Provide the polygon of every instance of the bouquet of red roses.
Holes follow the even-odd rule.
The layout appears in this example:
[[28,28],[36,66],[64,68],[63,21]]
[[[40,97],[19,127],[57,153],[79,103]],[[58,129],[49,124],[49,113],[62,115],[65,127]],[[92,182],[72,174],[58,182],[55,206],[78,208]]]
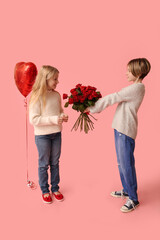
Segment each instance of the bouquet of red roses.
[[67,99],[69,100],[65,103],[64,107],[68,107],[70,105],[68,104],[73,104],[72,109],[73,109],[79,112],[80,111],[81,113],[74,125],[72,129],[77,130],[80,125],[81,132],[84,128],[85,133],[88,133],[89,130],[93,130],[94,128],[93,124],[94,124],[89,117],[90,116],[96,120],[93,116],[88,113],[84,113],[84,111],[87,107],[94,106],[96,101],[103,96],[101,94],[98,90],[97,92],[95,87],[87,86],[82,86],[82,84],[77,84],[76,87],[70,90],[71,94],[69,97],[67,94],[63,94],[63,99]]

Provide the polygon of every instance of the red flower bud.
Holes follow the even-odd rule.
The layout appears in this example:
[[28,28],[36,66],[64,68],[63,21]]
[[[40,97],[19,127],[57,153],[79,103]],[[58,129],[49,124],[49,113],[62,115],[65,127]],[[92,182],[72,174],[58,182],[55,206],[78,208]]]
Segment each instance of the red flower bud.
[[63,99],[67,99],[68,97],[68,95],[67,94],[63,94]]

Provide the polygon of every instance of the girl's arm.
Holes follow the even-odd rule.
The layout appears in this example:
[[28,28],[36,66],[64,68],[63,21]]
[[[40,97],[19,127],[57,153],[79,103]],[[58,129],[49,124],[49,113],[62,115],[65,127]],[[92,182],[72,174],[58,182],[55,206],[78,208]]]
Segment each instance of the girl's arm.
[[61,112],[60,116],[64,122],[68,122],[68,115],[64,113],[64,111],[62,107],[62,103],[60,94],[59,93],[60,101],[60,114]]
[[62,119],[58,116],[41,116],[41,112],[40,101],[37,101],[33,106],[33,103],[30,107],[29,105],[29,120],[32,125],[38,126],[42,126],[55,125],[53,124],[58,125],[60,123],[60,119]]
[[61,114],[59,115],[63,117],[64,115],[64,111],[62,107],[61,95],[60,98],[60,112]]
[[112,104],[119,103],[125,101],[129,101],[136,97],[137,96],[137,92],[138,90],[136,84],[132,85],[128,86],[129,87],[124,88],[118,92],[116,92],[112,94],[110,94],[100,99],[96,102],[94,106],[86,108],[92,113],[98,113],[102,111],[109,106],[114,105]]

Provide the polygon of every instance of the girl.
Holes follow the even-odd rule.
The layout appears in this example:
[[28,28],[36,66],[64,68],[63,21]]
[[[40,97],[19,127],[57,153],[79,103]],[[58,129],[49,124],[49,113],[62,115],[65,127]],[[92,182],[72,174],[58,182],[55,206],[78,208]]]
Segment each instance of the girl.
[[34,126],[35,140],[39,155],[39,166],[38,170],[39,180],[39,184],[42,191],[42,198],[45,203],[52,203],[52,195],[50,194],[48,182],[48,168],[50,165],[51,181],[51,191],[55,197],[58,201],[62,201],[64,198],[62,194],[58,191],[59,187],[58,185],[60,181],[59,172],[59,161],[61,150],[61,137],[62,123],[68,121],[68,116],[64,114],[61,105],[61,98],[59,92],[55,91],[56,87],[59,82],[58,80],[59,72],[57,69],[51,66],[42,66],[37,76],[32,90],[31,95],[29,106],[29,117],[30,123]]
[[84,112],[98,113],[102,111],[107,107],[116,103],[119,103],[116,110],[112,124],[112,128],[114,128],[115,141],[115,145],[120,176],[123,188],[121,191],[117,191],[110,193],[114,197],[126,197],[127,201],[125,205],[120,209],[123,212],[129,212],[135,209],[139,204],[137,193],[137,183],[135,165],[134,152],[135,144],[135,140],[137,133],[137,123],[138,125],[137,117],[137,113],[140,106],[142,102],[145,92],[145,87],[142,81],[147,74],[149,73],[151,66],[148,60],[144,58],[138,58],[130,61],[127,65],[127,77],[129,82],[131,81],[134,83],[118,92],[108,95],[100,99],[96,102],[95,106],[87,108]]

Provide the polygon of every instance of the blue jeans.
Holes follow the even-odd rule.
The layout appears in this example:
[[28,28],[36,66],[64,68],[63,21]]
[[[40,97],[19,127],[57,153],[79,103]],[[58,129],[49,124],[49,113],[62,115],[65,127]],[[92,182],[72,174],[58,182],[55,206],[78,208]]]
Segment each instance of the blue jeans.
[[134,201],[138,201],[137,190],[137,183],[135,165],[134,152],[135,144],[135,140],[128,136],[119,132],[115,129],[114,130],[115,139],[115,143],[117,158],[118,166],[121,180],[124,192],[127,193],[128,193],[130,199]]
[[54,192],[58,191],[59,187],[58,185],[60,180],[59,171],[59,160],[61,152],[61,132],[57,132],[59,133],[55,133],[46,135],[36,135],[35,138],[35,143],[36,143],[39,155],[39,165],[38,170],[39,180],[39,184],[43,194],[45,193],[49,193],[48,174],[48,169],[50,165],[51,181],[51,191]]

